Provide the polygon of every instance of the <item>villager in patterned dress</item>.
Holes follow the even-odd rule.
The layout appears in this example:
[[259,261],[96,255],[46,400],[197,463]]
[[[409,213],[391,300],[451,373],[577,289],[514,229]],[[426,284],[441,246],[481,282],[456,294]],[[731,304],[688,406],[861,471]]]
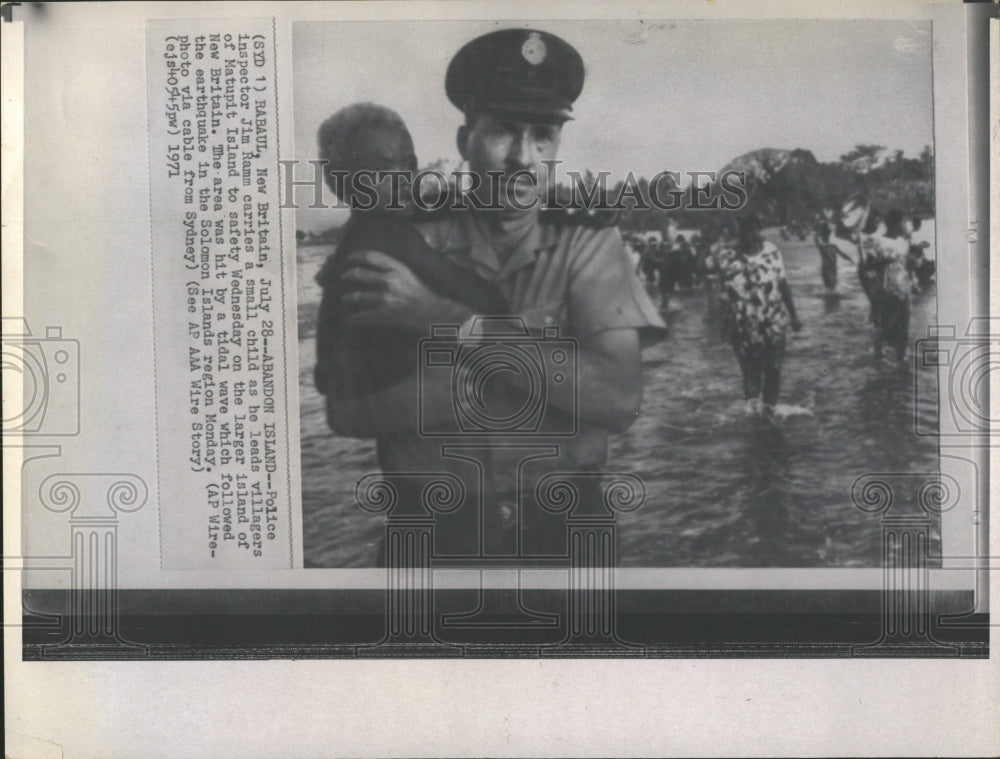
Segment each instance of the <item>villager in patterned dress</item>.
[[754,214],[741,218],[739,238],[736,244],[722,249],[718,257],[725,330],[737,356],[742,373],[744,397],[755,404],[762,395],[765,414],[770,413],[777,402],[780,386],[780,372],[784,354],[786,333],[789,325],[796,331],[801,329],[785,274],[783,259],[777,247],[761,238],[759,222]]

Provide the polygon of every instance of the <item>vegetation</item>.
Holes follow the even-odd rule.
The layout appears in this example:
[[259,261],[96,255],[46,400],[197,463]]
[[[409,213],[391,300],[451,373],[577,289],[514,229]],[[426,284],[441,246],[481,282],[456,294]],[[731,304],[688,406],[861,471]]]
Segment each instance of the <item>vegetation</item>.
[[[908,157],[900,150],[889,152],[881,145],[858,145],[835,162],[819,162],[809,150],[791,150],[761,149],[735,159],[722,170],[743,171],[749,198],[745,208],[759,215],[764,225],[796,225],[808,227],[821,215],[835,215],[849,198],[856,195],[867,197],[874,206],[884,212],[897,207],[908,216],[927,218],[934,216],[934,161],[931,147],[927,145],[917,157]],[[619,223],[626,232],[662,229],[671,218],[682,228],[716,229],[734,212],[721,210],[701,210],[686,208],[674,211],[633,207],[620,214]],[[637,182],[644,199],[648,200],[648,183],[644,178]],[[619,181],[608,193],[612,198],[617,197],[625,183]],[[661,198],[667,190],[664,182],[659,189]],[[720,188],[713,186],[708,191],[718,193]]]

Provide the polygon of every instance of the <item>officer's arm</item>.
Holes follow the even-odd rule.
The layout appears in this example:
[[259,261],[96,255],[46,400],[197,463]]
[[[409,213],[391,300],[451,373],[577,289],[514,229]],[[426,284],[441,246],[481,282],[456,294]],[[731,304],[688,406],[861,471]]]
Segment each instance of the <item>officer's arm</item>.
[[601,427],[610,432],[621,432],[628,428],[638,416],[642,398],[642,380],[640,350],[640,329],[653,337],[666,329],[638,282],[627,259],[619,232],[613,228],[606,228],[585,237],[571,265],[568,295],[567,325],[571,334],[579,335],[575,383],[548,383],[545,403],[575,415],[580,421]]
[[[588,338],[580,347],[578,362],[579,418],[602,427],[611,432],[624,432],[638,416],[642,400],[642,380],[639,337],[638,330],[621,328],[602,331]],[[572,399],[568,395],[568,386],[552,394],[551,402],[558,407],[572,411]]]
[[[575,375],[569,382],[548,383],[544,402],[548,408],[556,408],[576,416],[580,420],[614,433],[624,432],[638,416],[642,400],[642,380],[639,336],[636,328],[616,328],[598,332],[579,344],[576,359]],[[524,374],[503,374],[503,378],[526,393],[531,389],[527,385],[529,378]]]
[[[642,379],[638,331],[634,329],[611,329],[593,335],[579,346],[574,377],[568,383],[549,383],[544,401],[546,405],[578,416],[580,420],[616,433],[625,431],[637,418],[642,400]],[[418,383],[418,376],[413,375],[381,391],[359,398],[353,415],[363,420],[370,434],[387,433],[453,423],[455,400],[450,383],[439,382]],[[526,375],[503,373],[501,377],[517,386]],[[527,392],[531,389],[526,386],[519,388]],[[418,417],[418,407],[423,418]]]

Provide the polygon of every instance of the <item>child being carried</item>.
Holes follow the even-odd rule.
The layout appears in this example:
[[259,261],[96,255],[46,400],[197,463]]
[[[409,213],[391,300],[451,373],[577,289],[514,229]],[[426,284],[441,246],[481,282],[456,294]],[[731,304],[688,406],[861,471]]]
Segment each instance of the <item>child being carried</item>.
[[[396,172],[416,173],[417,163],[411,137],[402,119],[393,110],[367,102],[343,108],[324,122],[319,131],[320,156],[326,161],[326,183],[353,207],[337,250],[328,258],[316,279],[323,289],[317,327],[317,361],[315,379],[318,390],[329,398],[355,398],[381,390],[418,371],[419,340],[427,335],[427,325],[400,326],[351,322],[341,300],[347,289],[341,279],[350,266],[346,259],[352,252],[374,249],[405,264],[432,292],[463,304],[479,315],[504,315],[510,307],[496,285],[430,247],[414,225],[421,211],[415,210],[408,181],[398,182],[399,198],[391,198],[392,180],[388,174],[363,186],[354,181],[359,172]],[[328,405],[328,422],[337,430]],[[354,195],[358,186],[365,188],[362,196]]]

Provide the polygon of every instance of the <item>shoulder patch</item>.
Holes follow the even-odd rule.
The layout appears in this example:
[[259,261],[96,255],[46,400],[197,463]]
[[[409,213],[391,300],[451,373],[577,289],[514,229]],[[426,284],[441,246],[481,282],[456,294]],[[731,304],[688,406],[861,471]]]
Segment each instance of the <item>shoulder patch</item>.
[[580,226],[597,229],[612,227],[617,225],[620,214],[618,210],[590,210],[579,207],[551,206],[553,207],[543,207],[539,215],[539,222],[545,224],[563,226]]

